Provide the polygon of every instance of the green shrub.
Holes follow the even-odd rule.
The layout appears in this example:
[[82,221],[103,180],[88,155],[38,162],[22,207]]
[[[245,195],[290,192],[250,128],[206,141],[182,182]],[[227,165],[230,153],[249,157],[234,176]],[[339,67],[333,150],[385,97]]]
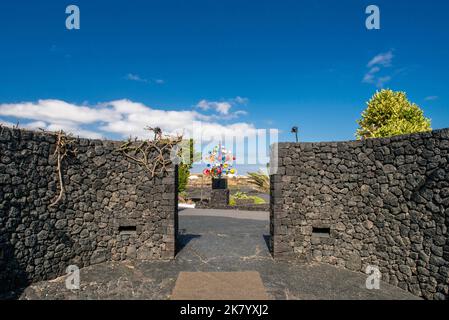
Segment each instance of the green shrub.
[[236,192],[235,194],[230,196],[230,201],[229,203],[231,206],[235,206],[237,201],[235,200],[244,199],[251,199],[253,202],[253,204],[265,204],[266,202],[263,198],[256,196],[250,196],[245,193],[241,192]]
[[257,196],[253,196],[254,202],[254,204],[264,204],[267,202],[262,198]]
[[180,192],[180,193],[185,191],[187,186],[189,175],[190,177],[190,170],[191,166],[183,164],[180,164],[178,167],[178,192]]
[[408,100],[405,92],[397,92],[390,90],[382,90],[375,94],[367,104],[367,108],[362,114],[362,118],[356,122],[360,125],[356,133],[357,139],[387,137],[398,135],[429,131],[431,130],[431,120],[425,117],[422,109],[417,105]]
[[181,162],[178,166],[178,192],[182,192],[185,191],[188,183],[188,179],[190,175],[190,169],[192,168],[193,162],[198,160],[199,154],[194,152],[194,142],[193,139],[183,140],[179,146],[190,148],[188,153],[180,154],[181,158]]
[[249,197],[246,193],[238,191],[239,192],[237,192],[232,196],[236,199],[248,199]]

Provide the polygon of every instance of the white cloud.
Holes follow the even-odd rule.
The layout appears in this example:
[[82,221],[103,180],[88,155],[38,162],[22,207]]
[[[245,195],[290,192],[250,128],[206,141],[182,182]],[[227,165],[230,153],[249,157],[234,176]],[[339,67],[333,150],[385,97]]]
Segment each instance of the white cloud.
[[424,99],[426,101],[434,101],[439,99],[439,97],[437,96],[429,96]]
[[220,114],[215,114],[207,116],[206,115],[204,121],[223,120],[230,120],[239,118],[240,116],[244,116],[248,114],[249,113],[243,110],[237,110],[237,111],[230,113],[226,115]]
[[243,110],[239,110],[234,113],[235,116],[246,115],[249,113]]
[[11,127],[15,127],[17,124],[18,123],[14,124],[13,123],[3,120],[0,119],[0,127],[2,126]]
[[104,108],[93,108],[85,106],[79,106],[65,102],[65,101],[49,99],[50,100],[38,100],[37,103],[28,102],[12,104],[0,104],[0,116],[8,116],[25,119],[38,120],[48,122],[61,122],[68,121],[72,123],[87,124],[93,123],[99,121],[114,121],[119,115],[112,111]]
[[231,108],[235,106],[241,105],[245,105],[248,103],[249,99],[238,96],[236,98],[225,101],[209,101],[205,99],[198,102],[197,107],[204,111],[212,110],[223,116],[226,116],[225,119],[230,119],[235,118],[241,115],[246,115],[247,113],[246,111],[240,110],[233,113],[230,112]]
[[225,102],[223,103],[217,103],[216,108],[216,110],[220,113],[225,115],[229,114],[229,110],[230,110],[232,106],[229,103]]
[[374,66],[379,65],[384,67],[388,67],[391,66],[394,56],[392,50],[390,50],[390,51],[376,55],[372,60],[371,59],[367,66],[370,68]]
[[386,67],[387,68],[392,67],[392,61],[394,57],[393,53],[391,50],[387,52],[379,54],[372,58],[366,66],[370,69],[365,74],[362,80],[363,83],[373,84],[379,88],[383,88],[385,84],[392,80],[392,75],[381,75]]
[[227,115],[232,107],[231,103],[229,102],[218,102],[203,100],[201,100],[197,105],[197,107],[205,111],[211,109],[221,114]]
[[140,82],[149,84],[153,83],[161,85],[165,83],[165,81],[161,79],[147,79],[136,74],[130,73],[129,73],[124,77],[126,80]]
[[67,122],[52,123],[48,123],[44,121],[35,121],[24,123],[19,122],[14,124],[10,122],[2,121],[0,118],[0,124],[9,127],[15,127],[18,123],[18,127],[31,130],[38,130],[42,129],[48,131],[56,131],[63,130],[66,132],[72,133],[78,136],[83,137],[94,139],[100,139],[104,138],[104,135],[94,131],[84,129],[73,123]]
[[233,99],[236,104],[245,105],[249,102],[249,99],[247,98],[245,98],[238,96],[237,97]]
[[148,80],[146,79],[141,78],[140,76],[135,74],[130,73],[126,75],[125,78],[127,80],[141,82],[148,82]]
[[[63,130],[81,136],[91,138],[101,138],[113,134],[117,134],[124,138],[130,136],[135,136],[141,138],[148,138],[148,132],[144,129],[148,126],[154,127],[158,126],[167,134],[182,134],[201,127],[201,134],[205,137],[212,137],[218,135],[248,136],[254,134],[256,128],[251,124],[243,122],[225,125],[219,123],[215,117],[205,115],[194,110],[184,110],[178,111],[155,109],[140,103],[125,99],[92,105],[78,105],[59,100],[40,100],[36,102],[28,102],[9,104],[0,104],[0,123],[3,122],[1,116],[19,119],[22,127],[33,129],[41,128],[50,131]],[[219,112],[228,112],[227,116],[234,116],[225,108],[218,108]],[[234,114],[241,115],[246,111],[238,111]],[[12,123],[4,123],[9,126]]]
[[373,67],[366,73],[363,79],[363,82],[368,83],[373,83],[373,82],[375,78],[375,74],[379,72],[380,70],[380,68],[378,67]]
[[43,121],[36,121],[34,122],[30,122],[23,126],[26,128],[33,129],[37,129],[41,128],[43,129],[47,127],[47,124]]
[[379,77],[377,80],[376,85],[378,88],[382,88],[384,87],[386,83],[390,82],[392,78],[391,76],[386,76],[384,77]]

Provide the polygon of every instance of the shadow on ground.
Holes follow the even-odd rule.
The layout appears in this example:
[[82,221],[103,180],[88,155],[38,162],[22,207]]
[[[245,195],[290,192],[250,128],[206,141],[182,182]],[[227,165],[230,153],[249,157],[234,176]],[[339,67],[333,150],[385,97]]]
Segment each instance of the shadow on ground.
[[201,237],[201,235],[193,234],[184,234],[185,230],[180,230],[180,232],[177,237],[176,250],[176,254],[177,254],[192,240]]

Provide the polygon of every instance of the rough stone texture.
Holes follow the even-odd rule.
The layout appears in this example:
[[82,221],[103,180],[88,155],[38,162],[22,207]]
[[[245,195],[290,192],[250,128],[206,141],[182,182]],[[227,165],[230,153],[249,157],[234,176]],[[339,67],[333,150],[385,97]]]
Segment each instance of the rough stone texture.
[[225,207],[229,205],[230,191],[229,189],[213,189],[212,191],[211,189],[211,194],[210,207],[213,208],[218,208]]
[[[203,210],[187,209],[180,212],[179,252],[175,260],[165,261],[132,261],[110,262],[87,267],[80,270],[80,290],[68,290],[65,286],[65,277],[33,284],[17,295],[21,299],[90,299],[171,299],[177,278],[180,272],[229,272],[256,271],[260,274],[269,299],[295,299],[306,300],[315,299],[348,300],[400,300],[407,299],[418,300],[420,299],[405,291],[381,281],[380,290],[368,290],[365,286],[367,275],[322,263],[298,264],[289,262],[275,261],[271,256],[265,241],[269,234],[268,225],[268,214],[264,212],[233,212],[229,210]],[[221,290],[226,290],[224,283]]]
[[[277,174],[271,176],[270,224],[272,253],[276,259],[313,260],[364,272],[368,265],[379,266],[384,281],[427,299],[447,299],[449,287],[449,239],[448,235],[449,219],[449,128],[427,133],[361,141],[330,143],[282,143],[278,144],[279,164]],[[330,234],[326,237],[313,233],[314,228],[330,228]]]
[[[76,139],[75,146],[78,151],[76,157],[69,156],[64,160],[62,171],[66,193],[65,198],[57,207],[49,208],[59,191],[54,153],[56,140],[54,134],[2,128],[0,138],[0,292],[10,290],[39,280],[50,279],[65,273],[65,269],[72,264],[82,267],[107,261],[117,261],[129,258],[150,259],[173,259],[175,252],[176,188],[175,167],[170,167],[164,176],[152,178],[148,171],[133,163],[115,150],[122,143],[99,140]],[[136,231],[128,229],[134,226]]]

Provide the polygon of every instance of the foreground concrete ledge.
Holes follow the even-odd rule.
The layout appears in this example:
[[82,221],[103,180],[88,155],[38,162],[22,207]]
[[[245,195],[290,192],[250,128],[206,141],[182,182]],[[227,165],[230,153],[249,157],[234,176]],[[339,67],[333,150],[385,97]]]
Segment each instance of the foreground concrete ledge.
[[171,300],[267,300],[269,299],[259,273],[254,271],[249,271],[245,272],[180,272],[174,288]]

